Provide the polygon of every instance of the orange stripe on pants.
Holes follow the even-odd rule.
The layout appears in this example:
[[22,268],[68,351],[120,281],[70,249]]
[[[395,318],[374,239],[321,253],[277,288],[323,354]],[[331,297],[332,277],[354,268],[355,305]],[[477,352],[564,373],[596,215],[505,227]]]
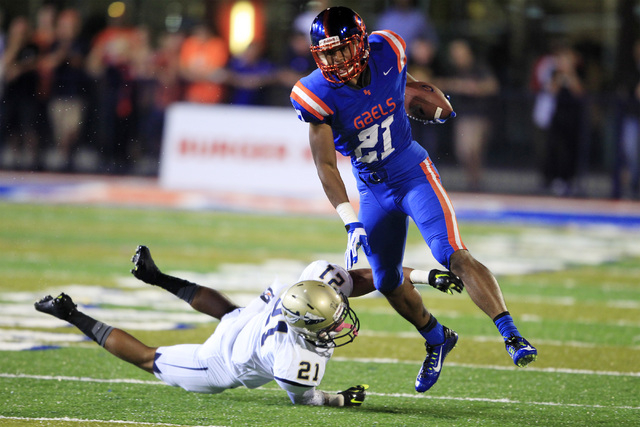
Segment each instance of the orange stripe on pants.
[[449,244],[454,248],[454,250],[466,249],[459,232],[457,221],[453,206],[446,191],[440,181],[438,173],[436,171],[430,158],[427,158],[421,165],[422,170],[437,196],[444,214],[446,225]]

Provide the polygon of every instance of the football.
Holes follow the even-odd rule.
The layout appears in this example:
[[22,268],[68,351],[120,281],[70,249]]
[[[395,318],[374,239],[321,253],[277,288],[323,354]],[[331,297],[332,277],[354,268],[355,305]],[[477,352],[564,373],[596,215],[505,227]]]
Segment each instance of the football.
[[451,116],[453,109],[449,101],[442,91],[432,84],[419,81],[417,82],[408,82],[406,86],[405,97],[405,109],[409,118],[423,122],[439,119],[447,119]]

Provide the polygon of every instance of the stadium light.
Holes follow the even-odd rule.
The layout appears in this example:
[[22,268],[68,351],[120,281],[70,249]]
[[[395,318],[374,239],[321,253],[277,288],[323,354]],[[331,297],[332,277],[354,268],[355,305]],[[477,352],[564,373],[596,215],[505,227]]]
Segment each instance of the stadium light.
[[230,14],[230,27],[229,48],[232,55],[236,55],[242,53],[253,40],[255,35],[255,27],[256,13],[254,5],[249,1],[238,1],[232,6]]
[[109,4],[107,11],[109,17],[112,18],[118,18],[124,15],[124,14],[126,10],[126,6],[124,2],[120,1],[116,1]]

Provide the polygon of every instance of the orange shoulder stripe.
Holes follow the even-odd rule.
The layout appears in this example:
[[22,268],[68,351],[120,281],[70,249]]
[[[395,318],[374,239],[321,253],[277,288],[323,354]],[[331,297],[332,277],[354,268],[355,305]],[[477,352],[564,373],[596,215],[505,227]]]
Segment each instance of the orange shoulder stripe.
[[405,65],[407,61],[406,54],[406,44],[404,40],[398,35],[392,31],[388,30],[381,31],[375,31],[374,33],[379,35],[383,37],[390,45],[396,54],[397,60],[398,72],[401,72]]
[[308,111],[316,117],[321,120],[330,115],[335,113],[317,96],[307,88],[299,81],[298,81],[292,90],[291,97]]

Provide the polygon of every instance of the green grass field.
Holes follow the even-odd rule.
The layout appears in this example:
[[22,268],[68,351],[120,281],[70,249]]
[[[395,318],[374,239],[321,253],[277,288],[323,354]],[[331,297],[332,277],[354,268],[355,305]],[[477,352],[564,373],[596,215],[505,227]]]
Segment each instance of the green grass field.
[[[32,303],[44,294],[64,291],[84,294],[82,302],[107,315],[106,322],[124,328],[150,346],[204,342],[216,325],[156,288],[134,287],[129,274],[130,259],[138,244],[147,244],[162,270],[186,272],[208,278],[228,280],[251,273],[251,289],[225,290],[232,298],[257,293],[276,277],[270,267],[293,269],[319,257],[342,258],[346,236],[337,218],[266,216],[233,213],[0,203],[0,361],[0,426],[142,426],[146,425],[407,426],[640,425],[640,264],[638,230],[589,229],[524,225],[462,224],[461,231],[469,249],[490,246],[486,256],[501,248],[510,256],[508,264],[529,262],[538,267],[528,272],[497,274],[506,299],[521,332],[539,348],[539,360],[526,369],[517,369],[507,355],[495,326],[465,295],[448,296],[429,288],[420,289],[426,304],[441,322],[460,333],[460,342],[447,359],[438,384],[424,395],[413,391],[414,378],[424,357],[423,342],[411,326],[391,309],[384,298],[354,298],[351,303],[361,319],[361,335],[352,345],[337,349],[320,388],[335,392],[361,382],[371,386],[364,406],[357,408],[299,407],[291,405],[285,393],[274,384],[255,390],[236,389],[217,395],[201,395],[162,385],[152,376],[108,354],[93,342],[79,340],[79,331],[34,310]],[[163,329],[163,319],[190,315],[185,329]],[[20,351],[26,340],[59,348]],[[408,247],[420,247],[421,239],[413,228]],[[552,269],[543,268],[569,254],[574,254]],[[493,269],[500,260],[478,257]],[[147,304],[147,297],[160,300]]]

